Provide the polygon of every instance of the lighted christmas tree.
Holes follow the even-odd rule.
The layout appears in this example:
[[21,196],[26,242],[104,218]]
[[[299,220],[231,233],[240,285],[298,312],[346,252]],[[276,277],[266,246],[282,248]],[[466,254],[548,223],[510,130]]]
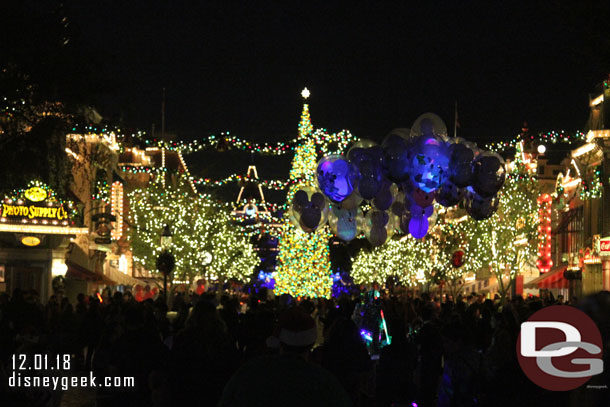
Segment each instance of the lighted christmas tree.
[[[300,227],[294,225],[286,213],[279,244],[278,266],[277,270],[275,291],[277,295],[287,293],[297,297],[329,297],[331,293],[332,283],[329,254],[328,241],[331,235],[326,226],[312,233],[303,232]],[[315,177],[318,157],[315,143],[312,134],[313,128],[310,117],[308,106],[305,102],[299,126],[299,144],[296,148],[289,179],[294,182],[288,192],[287,201],[291,202],[294,194],[297,190],[308,187],[315,188],[316,184]],[[303,98],[307,99],[309,93],[306,88],[302,93]]]

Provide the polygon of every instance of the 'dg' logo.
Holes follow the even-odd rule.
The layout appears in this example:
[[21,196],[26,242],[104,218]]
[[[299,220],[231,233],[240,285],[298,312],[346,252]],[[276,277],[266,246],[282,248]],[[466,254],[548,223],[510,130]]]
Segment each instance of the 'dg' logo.
[[584,384],[594,375],[600,374],[603,370],[601,334],[594,322],[583,312],[570,306],[551,306],[542,309],[533,314],[528,320],[521,325],[521,330],[517,343],[517,353],[520,366],[529,379],[539,386],[549,390],[560,391],[571,390]]

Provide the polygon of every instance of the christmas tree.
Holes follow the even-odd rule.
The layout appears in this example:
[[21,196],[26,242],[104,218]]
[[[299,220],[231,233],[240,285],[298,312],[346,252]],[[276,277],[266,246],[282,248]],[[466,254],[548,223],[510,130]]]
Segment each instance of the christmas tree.
[[[285,214],[283,221],[284,222],[280,239],[275,291],[277,295],[286,293],[296,297],[329,297],[331,293],[332,283],[329,254],[328,240],[331,236],[326,225],[312,233],[306,233],[292,223],[289,218],[289,214]],[[300,189],[309,187],[316,188],[317,149],[312,135],[313,129],[310,118],[308,104],[304,103],[303,110],[299,127],[299,143],[296,147],[289,178],[293,183],[288,192],[287,199],[290,203],[295,192]],[[305,89],[302,94],[305,99],[309,96],[309,92]]]

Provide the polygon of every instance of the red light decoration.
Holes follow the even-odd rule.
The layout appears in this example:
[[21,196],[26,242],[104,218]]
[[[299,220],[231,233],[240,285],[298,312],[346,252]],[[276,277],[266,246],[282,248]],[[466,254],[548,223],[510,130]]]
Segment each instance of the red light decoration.
[[457,251],[453,253],[451,261],[451,263],[454,268],[458,268],[462,266],[464,263],[464,251],[461,250],[457,250]]
[[551,211],[552,199],[549,194],[542,194],[537,200],[539,207],[538,213],[539,217],[538,235],[539,239],[538,250],[538,259],[536,264],[541,273],[546,273],[552,268],[553,264],[551,256]]

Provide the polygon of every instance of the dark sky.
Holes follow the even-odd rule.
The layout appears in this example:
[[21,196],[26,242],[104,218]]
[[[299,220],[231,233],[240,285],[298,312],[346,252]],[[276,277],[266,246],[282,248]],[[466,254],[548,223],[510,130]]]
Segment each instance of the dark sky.
[[[588,116],[588,94],[610,71],[609,1],[395,1],[305,2],[159,1],[90,0],[65,2],[62,11],[70,20],[69,31],[83,71],[92,90],[87,99],[109,120],[145,129],[160,124],[161,87],[167,87],[167,129],[185,140],[228,130],[241,137],[264,141],[287,140],[295,136],[301,108],[300,90],[306,85],[312,92],[310,103],[314,126],[336,131],[346,127],[358,136],[380,140],[393,127],[408,127],[419,114],[428,111],[437,112],[452,128],[454,101],[458,101],[462,135],[479,143],[513,137],[526,119],[533,130],[582,129]],[[29,0],[26,7],[34,8],[45,2]]]

